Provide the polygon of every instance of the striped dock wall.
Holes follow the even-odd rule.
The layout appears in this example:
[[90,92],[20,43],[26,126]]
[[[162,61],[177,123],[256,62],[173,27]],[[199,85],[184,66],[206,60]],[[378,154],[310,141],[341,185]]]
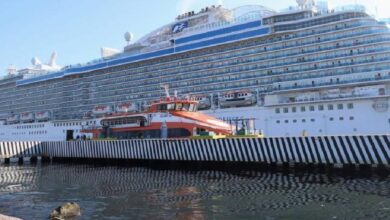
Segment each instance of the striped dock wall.
[[1,142],[0,140],[0,159],[10,158],[29,157],[38,156],[42,155],[42,151],[41,151],[43,144],[43,142],[35,141],[29,141],[9,142]]
[[42,153],[52,157],[71,158],[127,159],[148,160],[193,161],[237,162],[274,163],[324,164],[333,165],[383,165],[388,167],[390,163],[390,136],[384,135],[374,135],[370,136],[334,136],[312,137],[248,138],[214,139],[200,139],[196,140],[182,139],[169,140],[155,139],[131,140],[99,141],[52,142],[44,142],[42,149]]
[[287,137],[253,138],[205,139],[154,139],[99,141],[44,142],[0,142],[0,158],[31,156],[41,155],[56,158],[76,158],[109,159],[150,160],[185,161],[196,161],[201,162],[205,161],[224,162],[248,162],[272,164],[292,163],[305,164],[346,165],[369,165],[374,166],[381,165],[389,167],[390,161],[390,135],[372,135],[370,136],[332,136],[310,137]]

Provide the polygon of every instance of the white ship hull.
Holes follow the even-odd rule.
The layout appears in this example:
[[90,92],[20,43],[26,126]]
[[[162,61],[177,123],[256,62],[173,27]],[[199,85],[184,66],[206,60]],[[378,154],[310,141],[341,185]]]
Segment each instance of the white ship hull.
[[86,139],[92,136],[89,134],[85,134],[81,133],[82,126],[85,125],[86,121],[72,121],[70,122],[53,122],[31,123],[22,124],[4,125],[0,125],[0,141],[64,141],[70,138],[76,139],[77,137],[81,138],[84,134]]
[[[344,135],[365,135],[390,134],[390,122],[389,105],[388,96],[383,97],[359,99],[346,99],[335,101],[298,103],[292,104],[269,106],[255,106],[235,108],[213,109],[203,112],[223,120],[231,122],[234,129],[236,120],[239,128],[242,127],[241,120],[254,119],[254,125],[251,132],[259,132],[268,137],[311,136]],[[90,137],[90,135],[81,133],[82,127],[95,121],[91,120],[81,120],[83,121],[31,123],[27,124],[0,125],[0,141],[63,141],[67,139],[67,132],[71,132],[74,139],[83,135]],[[333,110],[328,109],[329,105],[333,105]],[[296,112],[292,112],[293,107],[296,107]],[[323,110],[319,110],[320,106],[324,106]],[[276,109],[280,109],[280,113],[276,113]],[[305,111],[301,111],[304,105]],[[288,109],[286,114],[285,109]]]
[[[269,107],[261,107],[257,106],[225,109],[211,110],[207,111],[208,114],[212,115],[224,120],[248,119],[255,118],[255,130],[262,132],[265,136],[274,137],[303,136],[303,135],[312,136],[339,135],[359,135],[386,134],[390,134],[390,121],[389,106],[387,98],[383,99],[368,99],[348,101],[349,100],[327,102],[307,103],[292,105]],[[334,110],[328,110],[326,106],[330,104],[333,105]],[[297,107],[297,113],[290,112],[293,106]],[[353,103],[353,109],[348,109],[347,103]],[[324,105],[324,110],[318,111],[318,105]],[[300,112],[300,106],[305,106],[306,112]],[[337,104],[343,104],[343,109],[337,109]],[[275,114],[275,108],[281,109],[281,113]],[[283,113],[283,108],[289,108],[289,113]],[[374,109],[374,105],[381,105],[381,109]],[[314,111],[309,110],[309,106],[314,106]]]

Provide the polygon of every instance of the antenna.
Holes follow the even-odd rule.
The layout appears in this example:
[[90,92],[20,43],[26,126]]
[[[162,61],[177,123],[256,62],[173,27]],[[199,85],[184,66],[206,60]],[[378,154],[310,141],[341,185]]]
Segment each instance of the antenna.
[[297,4],[298,4],[299,8],[304,8],[305,4],[306,6],[307,0],[296,0]]
[[17,70],[17,68],[12,65],[10,65],[6,70],[9,75],[11,75],[16,74]]
[[36,66],[41,64],[41,62],[37,57],[33,57],[35,58],[32,58],[31,62],[33,66]]
[[169,91],[169,85],[165,84],[167,85],[162,85],[162,86],[164,89],[166,94],[166,98],[170,98]]
[[377,0],[374,1],[375,9],[375,17],[378,18],[379,18],[378,10],[378,6],[377,2],[378,4]]

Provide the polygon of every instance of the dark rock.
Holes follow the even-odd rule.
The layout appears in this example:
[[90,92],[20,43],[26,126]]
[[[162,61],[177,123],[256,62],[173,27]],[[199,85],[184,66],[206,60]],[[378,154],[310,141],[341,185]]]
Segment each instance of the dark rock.
[[54,209],[50,215],[50,219],[57,220],[70,218],[75,217],[81,215],[81,211],[80,206],[76,203],[72,202],[68,202]]

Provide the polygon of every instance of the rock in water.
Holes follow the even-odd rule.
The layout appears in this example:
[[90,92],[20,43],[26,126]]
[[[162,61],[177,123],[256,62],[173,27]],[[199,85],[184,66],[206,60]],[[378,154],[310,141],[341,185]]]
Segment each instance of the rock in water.
[[76,203],[72,202],[68,202],[60,206],[53,210],[49,217],[52,219],[64,219],[73,217],[81,215],[81,211],[80,206]]

